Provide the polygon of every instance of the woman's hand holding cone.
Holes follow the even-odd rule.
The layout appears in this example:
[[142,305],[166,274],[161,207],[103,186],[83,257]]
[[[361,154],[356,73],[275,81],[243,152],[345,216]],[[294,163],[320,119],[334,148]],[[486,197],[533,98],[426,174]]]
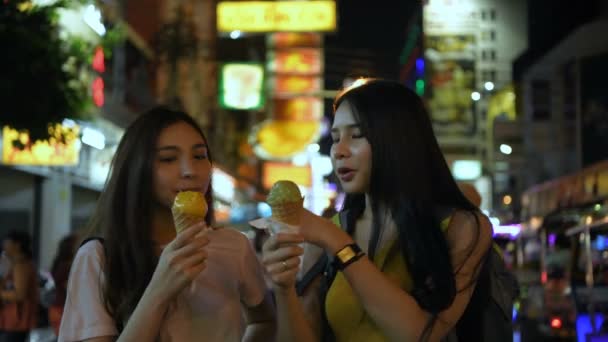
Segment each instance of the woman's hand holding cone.
[[196,279],[206,266],[207,253],[205,248],[209,241],[205,234],[201,234],[207,227],[202,221],[178,234],[176,238],[163,249],[157,266],[153,275],[149,286],[149,290],[153,291],[155,295],[164,300],[171,300]]

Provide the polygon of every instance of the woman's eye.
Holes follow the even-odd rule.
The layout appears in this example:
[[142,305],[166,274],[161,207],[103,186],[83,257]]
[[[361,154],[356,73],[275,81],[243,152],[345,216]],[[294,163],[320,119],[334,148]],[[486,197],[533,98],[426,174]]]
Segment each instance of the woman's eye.
[[159,157],[158,159],[160,162],[167,163],[175,161],[178,158],[174,157]]
[[205,154],[201,154],[193,156],[196,158],[194,159],[203,160],[207,159],[207,155]]

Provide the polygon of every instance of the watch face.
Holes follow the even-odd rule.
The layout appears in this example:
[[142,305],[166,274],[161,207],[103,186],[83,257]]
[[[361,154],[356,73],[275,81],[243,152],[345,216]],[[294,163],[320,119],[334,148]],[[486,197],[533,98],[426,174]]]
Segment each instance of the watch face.
[[337,258],[343,263],[349,260],[355,256],[356,256],[356,253],[351,246],[347,246],[341,250],[336,254]]

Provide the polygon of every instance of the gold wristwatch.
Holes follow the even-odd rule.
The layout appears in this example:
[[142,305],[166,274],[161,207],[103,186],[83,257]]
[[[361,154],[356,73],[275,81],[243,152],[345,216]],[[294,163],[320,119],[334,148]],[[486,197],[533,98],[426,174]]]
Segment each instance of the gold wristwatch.
[[339,270],[343,270],[349,265],[360,259],[365,254],[361,249],[356,243],[353,243],[345,246],[336,253],[334,259],[335,267]]

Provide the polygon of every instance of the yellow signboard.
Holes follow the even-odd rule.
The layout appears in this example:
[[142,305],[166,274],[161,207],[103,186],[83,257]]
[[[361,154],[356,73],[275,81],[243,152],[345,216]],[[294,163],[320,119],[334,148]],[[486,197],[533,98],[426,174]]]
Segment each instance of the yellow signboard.
[[8,126],[3,126],[3,132],[2,143],[3,147],[2,158],[2,163],[16,165],[29,165],[60,166],[77,165],[79,160],[80,142],[78,138],[79,134],[79,126],[66,127],[59,124],[49,125],[49,139],[32,141],[27,131],[19,131]]
[[271,188],[274,183],[280,180],[290,180],[301,186],[310,187],[312,183],[312,172],[310,166],[296,166],[290,163],[266,162],[263,166],[263,178],[262,182],[265,189]]
[[226,33],[234,31],[249,32],[275,32],[279,31],[292,32],[327,32],[336,30],[336,6],[334,1],[320,1],[229,1],[219,2],[217,6],[217,31]]

